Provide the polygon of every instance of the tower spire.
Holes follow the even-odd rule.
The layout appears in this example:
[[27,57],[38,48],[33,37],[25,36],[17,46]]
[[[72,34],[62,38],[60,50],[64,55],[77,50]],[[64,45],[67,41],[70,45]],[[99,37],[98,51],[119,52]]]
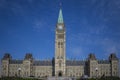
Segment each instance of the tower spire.
[[62,5],[60,1],[60,7],[58,19],[58,23],[64,23],[63,18],[62,11],[62,7],[61,9]]

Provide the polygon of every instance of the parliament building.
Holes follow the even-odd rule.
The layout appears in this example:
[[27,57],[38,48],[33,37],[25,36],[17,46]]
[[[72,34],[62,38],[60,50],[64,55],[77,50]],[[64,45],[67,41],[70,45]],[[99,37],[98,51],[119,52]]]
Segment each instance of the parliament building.
[[31,53],[27,53],[24,58],[25,59],[21,60],[12,59],[12,57],[11,55],[7,53],[3,56],[2,61],[2,71],[1,75],[4,76],[11,76],[28,77],[37,77],[35,78],[44,77],[50,77],[54,76],[59,77],[59,76],[71,77],[82,77],[86,75],[87,76],[91,78],[92,77],[110,76],[119,76],[119,61],[115,53],[111,53],[108,58],[107,60],[98,60],[95,55],[91,53],[89,54],[87,59],[85,60],[67,60],[66,57],[66,28],[64,22],[62,13],[62,9],[60,7],[58,19],[56,26],[55,35],[55,57],[51,60],[35,60],[32,55]]

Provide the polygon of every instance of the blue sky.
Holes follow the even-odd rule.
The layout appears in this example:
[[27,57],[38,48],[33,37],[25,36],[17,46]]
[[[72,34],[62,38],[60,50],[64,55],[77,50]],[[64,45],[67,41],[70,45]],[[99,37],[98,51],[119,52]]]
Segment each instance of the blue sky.
[[[55,44],[55,27],[57,22],[60,5],[59,7],[60,0],[0,0],[0,58],[2,58],[5,52],[6,53],[7,52],[11,54],[14,59],[23,59],[26,53],[32,53],[35,59],[50,59],[55,56],[54,55],[55,49],[54,50]],[[99,59],[108,59],[109,54],[112,53],[116,53],[119,58],[120,58],[120,0],[68,0],[61,0],[64,20],[66,27],[66,51],[67,59],[83,59],[87,58],[89,53],[95,53],[96,57]]]

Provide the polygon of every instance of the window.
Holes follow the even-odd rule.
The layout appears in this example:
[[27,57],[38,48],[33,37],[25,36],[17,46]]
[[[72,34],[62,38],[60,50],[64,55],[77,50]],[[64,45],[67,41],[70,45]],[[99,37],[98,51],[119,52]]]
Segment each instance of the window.
[[62,61],[60,59],[59,63],[59,67],[61,67]]
[[65,35],[58,35],[58,38],[61,39],[62,38],[63,40],[64,36]]
[[59,67],[61,67],[61,63],[59,63]]
[[63,48],[63,42],[61,42],[61,48]]
[[58,48],[60,48],[60,42],[58,42]]

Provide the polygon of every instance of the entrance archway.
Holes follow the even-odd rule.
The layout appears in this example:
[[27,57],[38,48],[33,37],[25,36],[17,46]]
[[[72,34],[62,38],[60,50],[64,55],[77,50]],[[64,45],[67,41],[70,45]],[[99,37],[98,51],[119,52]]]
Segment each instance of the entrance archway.
[[58,74],[59,77],[62,77],[62,73],[61,70]]

